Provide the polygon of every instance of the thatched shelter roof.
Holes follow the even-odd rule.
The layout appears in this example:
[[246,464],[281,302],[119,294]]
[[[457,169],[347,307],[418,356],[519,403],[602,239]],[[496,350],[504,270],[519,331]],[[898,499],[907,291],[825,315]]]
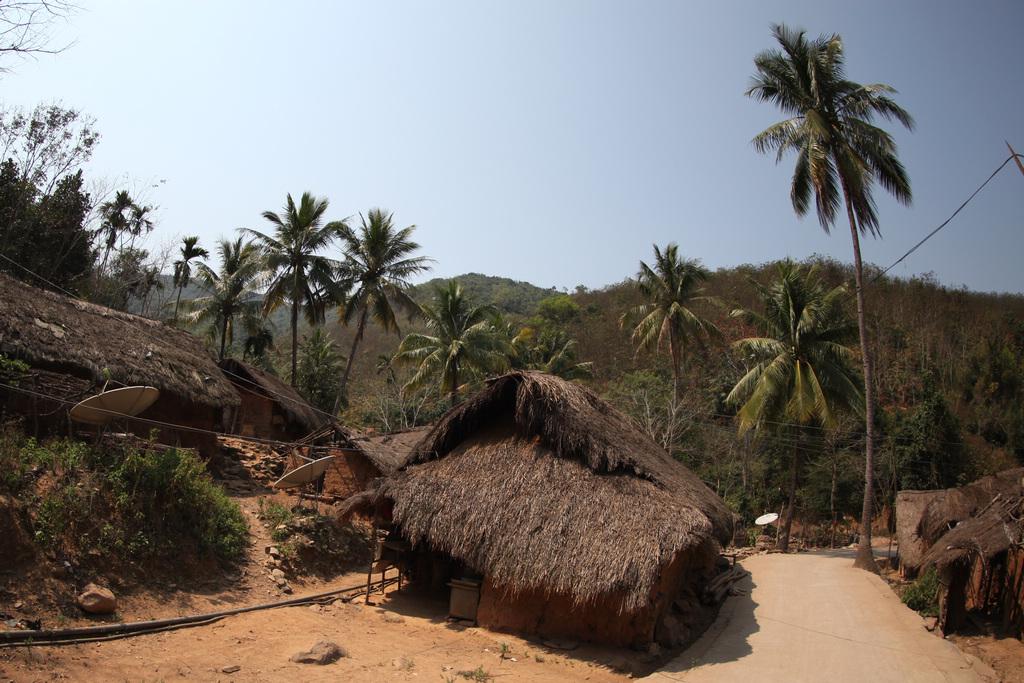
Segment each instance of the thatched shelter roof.
[[160,322],[77,300],[57,293],[32,287],[6,275],[0,274],[0,353],[24,360],[37,367],[103,381],[105,370],[114,381],[128,385],[149,385],[187,400],[212,407],[235,406],[240,402],[237,392],[218,369],[213,357],[200,340],[185,331],[173,328]]
[[396,476],[384,481],[381,494],[394,502],[394,518],[410,542],[425,542],[487,575],[496,586],[511,593],[530,590],[565,594],[581,605],[601,595],[620,597],[622,611],[633,612],[647,604],[662,569],[680,553],[714,539],[726,544],[732,535],[732,515],[726,504],[695,475],[671,457],[621,413],[583,387],[552,376],[531,372],[515,372],[491,381],[483,391],[445,415],[415,447],[409,463]]
[[351,437],[352,443],[362,451],[377,467],[383,474],[390,474],[396,471],[410,458],[413,448],[430,430],[430,426],[423,426],[390,433],[368,433],[358,434]]
[[897,493],[895,501],[896,531],[900,564],[904,571],[911,575],[915,574],[919,568],[924,555],[930,544],[919,535],[920,524],[926,510],[933,501],[940,501],[946,497],[946,490],[904,490]]
[[1024,542],[1024,521],[1021,516],[1024,511],[1024,488],[1018,478],[1016,490],[1004,490],[998,493],[974,517],[962,522],[942,536],[927,552],[922,560],[922,567],[934,565],[941,570],[953,564],[968,561],[978,556],[986,563],[1016,544]]
[[311,405],[291,386],[276,376],[236,359],[230,358],[221,361],[220,366],[225,372],[227,379],[241,388],[264,396],[276,402],[285,413],[290,421],[294,422],[307,432],[312,432],[324,426],[329,420]]
[[1012,494],[1020,489],[1024,472],[1024,468],[1013,468],[996,474],[987,476],[959,488],[946,489],[942,494],[931,497],[921,516],[917,532],[925,544],[929,548],[951,529],[959,523],[971,518],[984,508],[999,494]]

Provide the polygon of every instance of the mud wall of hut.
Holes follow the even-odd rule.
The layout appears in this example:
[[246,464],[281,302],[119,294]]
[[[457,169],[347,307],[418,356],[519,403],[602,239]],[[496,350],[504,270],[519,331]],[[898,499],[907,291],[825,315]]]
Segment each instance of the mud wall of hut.
[[[691,550],[681,551],[663,570],[645,607],[633,613],[620,613],[622,593],[604,594],[582,604],[575,604],[569,596],[537,590],[509,593],[496,586],[486,577],[483,582],[477,616],[479,625],[492,630],[538,635],[547,638],[558,638],[587,641],[622,647],[643,647],[656,640],[667,646],[674,646],[688,639],[687,615],[673,608],[683,593],[698,594],[701,581],[712,571],[717,554],[712,542]],[[684,600],[680,605],[685,610],[690,603]]]
[[240,435],[287,442],[298,436],[289,432],[287,425],[287,417],[276,401],[264,395],[257,393],[235,384],[241,399],[241,403],[238,416],[235,421],[233,432]]

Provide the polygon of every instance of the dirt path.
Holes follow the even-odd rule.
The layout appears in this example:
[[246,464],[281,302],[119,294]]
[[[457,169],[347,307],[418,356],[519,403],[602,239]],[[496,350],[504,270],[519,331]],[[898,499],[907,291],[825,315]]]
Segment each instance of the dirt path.
[[[595,683],[623,683],[628,677],[612,668],[627,664],[631,653],[611,651],[585,645],[571,651],[560,651],[508,635],[445,622],[447,604],[399,595],[392,595],[381,608],[356,602],[288,608],[245,614],[206,626],[101,643],[0,650],[0,679],[29,682],[58,680],[91,681],[361,681],[446,681],[525,680],[549,683],[577,680]],[[289,662],[290,655],[307,649],[320,640],[334,641],[347,651],[347,656],[325,667]]]
[[733,681],[828,681],[832,683],[851,681],[995,681],[994,673],[977,659],[961,653],[953,644],[925,630],[921,617],[901,604],[889,587],[878,577],[853,568],[850,551],[822,552],[787,555],[772,554],[750,557],[742,563],[751,573],[746,586],[753,589],[749,596],[728,598],[715,624],[691,649],[645,680],[650,682],[683,681],[690,683]]

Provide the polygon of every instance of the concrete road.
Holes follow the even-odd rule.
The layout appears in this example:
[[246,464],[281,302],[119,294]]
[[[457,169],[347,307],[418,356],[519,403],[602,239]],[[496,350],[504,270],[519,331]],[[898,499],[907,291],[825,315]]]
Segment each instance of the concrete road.
[[750,596],[728,597],[716,622],[697,643],[662,669],[644,679],[651,682],[680,681],[691,683],[736,681],[742,683],[824,681],[829,682],[996,681],[995,673],[979,660],[962,653],[953,644],[925,630],[921,617],[903,605],[881,578],[852,568],[852,551],[821,551],[812,553],[757,555],[741,562],[752,574],[741,586],[752,589]]

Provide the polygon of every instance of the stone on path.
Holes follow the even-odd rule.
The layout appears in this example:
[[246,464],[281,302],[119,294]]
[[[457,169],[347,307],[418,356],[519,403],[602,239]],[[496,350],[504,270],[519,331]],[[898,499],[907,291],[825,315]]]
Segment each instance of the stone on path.
[[331,663],[348,654],[341,647],[334,643],[329,641],[319,641],[311,648],[308,651],[297,653],[290,658],[291,662],[310,664],[325,665]]
[[77,598],[77,604],[83,611],[93,614],[110,614],[116,611],[117,603],[115,595],[108,589],[89,582]]

